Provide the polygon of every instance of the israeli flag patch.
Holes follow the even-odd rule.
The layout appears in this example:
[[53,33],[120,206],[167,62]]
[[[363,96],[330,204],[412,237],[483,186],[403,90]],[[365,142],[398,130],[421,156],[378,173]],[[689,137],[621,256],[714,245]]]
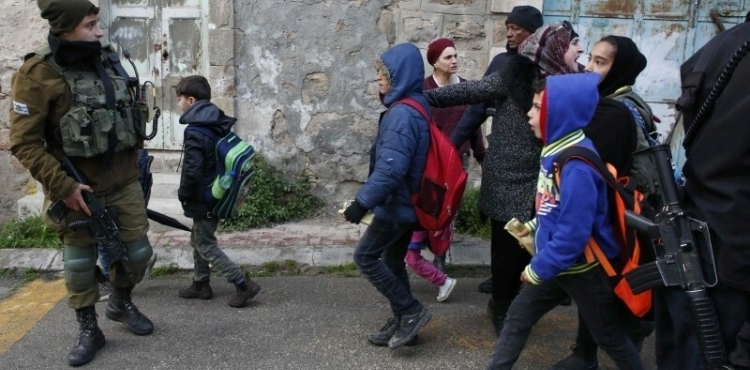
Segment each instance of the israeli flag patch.
[[15,113],[26,116],[30,115],[30,113],[27,105],[23,103],[18,102],[14,100],[13,103],[13,109]]

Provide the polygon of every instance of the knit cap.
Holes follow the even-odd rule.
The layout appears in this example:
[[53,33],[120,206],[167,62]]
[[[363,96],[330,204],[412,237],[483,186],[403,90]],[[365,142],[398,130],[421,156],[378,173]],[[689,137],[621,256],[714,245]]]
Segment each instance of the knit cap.
[[50,27],[50,33],[57,35],[74,30],[86,16],[92,8],[97,8],[94,4],[87,0],[37,0],[38,7],[40,8],[42,18],[48,20]]

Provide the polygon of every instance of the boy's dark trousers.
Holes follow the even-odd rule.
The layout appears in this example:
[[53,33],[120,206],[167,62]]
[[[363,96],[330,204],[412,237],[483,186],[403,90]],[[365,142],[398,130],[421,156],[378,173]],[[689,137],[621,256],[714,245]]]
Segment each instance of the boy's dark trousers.
[[524,284],[519,294],[510,306],[504,326],[496,344],[489,370],[511,369],[520,355],[530,334],[532,328],[540,318],[557,306],[566,295],[570,296],[577,306],[597,344],[611,357],[619,369],[633,369],[638,370],[645,369],[638,352],[628,337],[622,323],[626,314],[624,306],[614,294],[611,284],[600,266],[596,266],[590,270],[582,273],[567,275],[561,275],[552,280],[538,285]]
[[199,282],[204,282],[209,280],[210,276],[210,264],[226,277],[230,282],[234,282],[243,275],[238,266],[230,260],[222,250],[218,247],[215,233],[217,229],[219,221],[217,218],[194,218],[190,240],[193,249],[194,269],[193,280]]
[[395,317],[420,311],[422,307],[421,303],[412,296],[406,268],[405,259],[413,230],[415,225],[394,225],[380,221],[374,217],[373,222],[369,225],[354,251],[354,262],[364,276],[390,302],[391,308]]

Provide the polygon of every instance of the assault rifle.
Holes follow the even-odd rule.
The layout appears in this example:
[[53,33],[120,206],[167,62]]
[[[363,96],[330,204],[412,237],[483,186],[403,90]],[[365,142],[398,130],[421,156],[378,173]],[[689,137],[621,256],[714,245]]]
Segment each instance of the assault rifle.
[[634,153],[634,156],[642,156],[648,159],[646,168],[651,174],[655,174],[657,194],[661,199],[661,207],[655,218],[655,222],[629,211],[626,215],[626,222],[628,226],[648,235],[653,242],[656,257],[656,261],[644,264],[624,276],[635,294],[658,286],[679,287],[688,294],[693,320],[705,361],[709,366],[718,367],[725,363],[725,351],[714,307],[708,295],[707,288],[715,286],[718,281],[717,272],[707,223],[692,218],[681,206],[677,186],[672,172],[671,155],[668,145],[658,145]]
[[[91,237],[104,246],[113,263],[117,265],[118,269],[125,272],[129,276],[134,275],[127,264],[126,248],[121,238],[119,231],[119,220],[118,222],[119,210],[115,207],[103,207],[92,193],[82,191],[81,194],[92,215],[85,220],[71,222],[67,227],[74,231],[85,227],[89,230]],[[67,157],[63,157],[61,161],[64,170],[77,182],[84,185],[85,183],[81,175]],[[63,209],[64,213],[67,209],[61,199],[50,207],[49,215],[53,218],[61,219],[60,212],[55,210]]]

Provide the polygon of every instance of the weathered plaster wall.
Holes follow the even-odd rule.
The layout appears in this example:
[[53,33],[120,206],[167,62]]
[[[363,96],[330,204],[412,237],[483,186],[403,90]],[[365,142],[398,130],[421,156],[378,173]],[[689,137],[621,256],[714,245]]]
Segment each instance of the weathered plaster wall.
[[36,182],[31,179],[28,173],[10,153],[9,148],[9,111],[11,104],[10,94],[11,78],[12,74],[22,63],[23,55],[41,46],[45,42],[48,29],[47,22],[40,18],[36,0],[0,0],[0,60],[0,175],[0,224],[16,213],[16,201],[27,193],[33,193],[37,191]]
[[[259,150],[277,163],[283,163],[288,174],[306,173],[316,184],[315,192],[333,202],[351,198],[366,178],[370,143],[376,132],[377,118],[383,108],[377,96],[373,63],[376,57],[394,43],[413,42],[426,52],[427,44],[437,36],[453,37],[461,54],[460,74],[468,78],[475,78],[482,75],[494,47],[504,45],[504,15],[489,13],[489,0],[418,0],[384,1],[305,0],[295,2],[235,1],[237,110],[240,133],[251,140]],[[426,76],[432,69],[425,68]]]

